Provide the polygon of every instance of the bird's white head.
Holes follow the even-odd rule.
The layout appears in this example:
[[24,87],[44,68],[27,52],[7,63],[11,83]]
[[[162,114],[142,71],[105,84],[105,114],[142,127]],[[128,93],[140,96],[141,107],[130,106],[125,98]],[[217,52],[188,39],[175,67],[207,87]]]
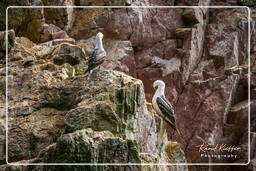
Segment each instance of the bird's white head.
[[96,36],[95,47],[97,49],[101,49],[99,50],[104,51],[103,44],[102,45],[102,40],[104,36],[100,31],[99,34],[98,32]]
[[165,87],[165,83],[161,80],[156,80],[153,84],[154,89],[159,88],[164,89]]
[[96,39],[101,39],[102,40],[104,36],[101,32],[98,32],[96,36]]

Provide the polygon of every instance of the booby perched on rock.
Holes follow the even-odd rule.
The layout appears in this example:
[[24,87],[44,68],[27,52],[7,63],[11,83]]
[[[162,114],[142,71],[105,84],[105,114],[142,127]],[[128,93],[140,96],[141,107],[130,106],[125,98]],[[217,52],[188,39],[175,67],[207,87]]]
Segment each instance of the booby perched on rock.
[[157,89],[153,97],[152,102],[153,107],[158,115],[160,115],[165,121],[169,123],[170,126],[180,134],[178,130],[176,125],[176,121],[174,113],[174,109],[170,102],[165,98],[164,92],[165,88],[165,84],[163,81],[159,80],[158,80],[153,83],[153,87]]
[[93,51],[90,56],[87,65],[88,63],[88,67],[86,71],[85,72],[85,73],[89,72],[91,74],[95,68],[99,66],[104,62],[104,59],[106,55],[105,49],[104,51],[102,40],[104,36],[100,31],[96,36],[95,47],[93,50]]

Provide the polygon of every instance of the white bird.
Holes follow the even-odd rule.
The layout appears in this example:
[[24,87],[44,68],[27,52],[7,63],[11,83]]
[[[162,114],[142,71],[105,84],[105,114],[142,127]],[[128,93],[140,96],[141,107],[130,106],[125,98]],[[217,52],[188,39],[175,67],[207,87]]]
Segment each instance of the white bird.
[[164,92],[165,88],[165,84],[163,81],[159,80],[158,80],[153,83],[153,87],[157,89],[153,97],[152,102],[153,107],[158,115],[159,115],[167,122],[168,122],[171,127],[180,134],[178,130],[176,125],[176,121],[174,113],[174,109],[170,102],[165,98]]
[[94,47],[93,51],[90,56],[87,65],[88,63],[88,67],[86,71],[85,72],[85,73],[89,72],[91,74],[95,68],[99,66],[104,62],[104,58],[106,57],[106,53],[103,47],[103,45],[102,40],[104,36],[100,31],[96,36],[95,45],[95,49]]

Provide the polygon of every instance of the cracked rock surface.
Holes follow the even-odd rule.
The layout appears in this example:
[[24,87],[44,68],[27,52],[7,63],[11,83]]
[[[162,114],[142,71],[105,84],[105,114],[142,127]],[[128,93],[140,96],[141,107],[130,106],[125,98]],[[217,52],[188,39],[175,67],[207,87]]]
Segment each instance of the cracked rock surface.
[[[79,5],[114,5],[135,6],[148,5],[195,6],[214,5],[227,6],[248,5],[251,10],[251,28],[250,67],[248,64],[248,12],[246,8],[214,9],[201,8],[189,9],[142,9],[138,8],[120,9],[109,9],[105,8],[95,9],[10,9],[10,19],[8,35],[9,59],[9,114],[13,126],[20,125],[20,127],[13,130],[13,137],[19,136],[20,145],[13,144],[13,160],[41,161],[46,160],[53,151],[59,148],[57,139],[70,134],[69,141],[78,136],[73,133],[78,131],[79,136],[85,139],[90,140],[85,134],[91,132],[96,135],[105,135],[105,131],[109,132],[109,138],[116,137],[121,147],[129,149],[127,139],[134,139],[138,142],[137,146],[140,162],[166,161],[165,154],[161,157],[147,154],[151,152],[156,154],[157,148],[155,143],[148,143],[156,139],[159,119],[153,119],[154,111],[146,101],[150,102],[154,92],[152,84],[155,80],[162,79],[166,84],[166,97],[174,105],[178,126],[182,135],[183,139],[169,127],[166,134],[172,142],[177,141],[179,148],[184,152],[187,162],[211,162],[246,163],[248,152],[248,107],[250,103],[251,122],[250,126],[251,144],[251,157],[252,161],[249,166],[234,167],[226,166],[189,166],[188,170],[239,170],[252,169],[256,167],[255,157],[256,107],[255,103],[256,95],[256,6],[254,0],[158,0],[120,0],[97,0],[93,1],[73,0],[53,1],[43,0],[21,1],[13,0],[0,3],[0,12],[4,14],[7,5]],[[99,31],[104,34],[103,45],[108,54],[103,71],[95,73],[95,80],[87,84],[83,72],[86,68],[86,62],[94,45],[94,36]],[[5,124],[5,45],[4,38],[5,32],[0,32],[0,88],[1,92],[0,105],[0,160],[4,164]],[[236,159],[210,159],[200,157],[197,146],[203,143],[212,145],[221,144],[231,144],[242,148]],[[182,170],[188,168],[147,166],[142,169]],[[250,86],[251,97],[248,97],[248,80],[249,74],[251,79]],[[105,77],[111,77],[116,84],[112,87]],[[108,169],[103,167],[88,167],[87,170]],[[4,16],[0,25],[1,30],[5,31]],[[186,161],[181,156],[169,161]],[[166,150],[177,145],[165,143]],[[100,142],[111,141],[104,138],[93,142]],[[109,170],[126,169],[121,167],[109,168]],[[48,150],[46,156],[39,152],[43,150]],[[143,100],[138,99],[134,102],[129,99],[139,97]],[[145,125],[151,125],[153,120],[153,126],[148,129]],[[103,118],[107,118],[104,123],[99,122]],[[123,73],[113,72],[109,70],[117,70]],[[139,158],[131,156],[131,161]],[[247,73],[249,66],[252,73]],[[33,148],[34,153],[27,152]],[[32,123],[37,126],[32,126],[26,123]],[[150,132],[149,136],[141,136]],[[76,52],[77,56],[69,55]],[[105,89],[111,95],[106,95]],[[128,80],[123,84],[121,80]],[[120,100],[125,97],[127,101]],[[145,127],[140,127],[142,122]],[[100,150],[95,146],[94,150]],[[142,168],[134,167],[134,170]]]

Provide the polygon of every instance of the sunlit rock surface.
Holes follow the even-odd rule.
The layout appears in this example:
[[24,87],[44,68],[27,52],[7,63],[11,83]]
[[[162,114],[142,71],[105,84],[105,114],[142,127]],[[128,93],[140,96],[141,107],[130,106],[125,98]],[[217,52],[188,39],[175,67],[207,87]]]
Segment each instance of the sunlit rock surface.
[[[9,9],[9,28],[15,31],[16,39],[13,31],[9,31],[9,70],[8,74],[9,86],[9,116],[14,117],[23,117],[34,123],[39,119],[44,117],[30,117],[35,113],[39,113],[45,110],[58,111],[54,113],[49,124],[55,123],[54,117],[60,113],[70,117],[64,118],[65,124],[60,126],[51,125],[50,128],[56,128],[56,132],[63,134],[71,133],[78,129],[86,129],[91,126],[100,131],[106,128],[114,135],[120,138],[130,138],[142,142],[151,142],[157,135],[153,133],[148,137],[142,135],[158,130],[156,120],[156,126],[148,127],[152,122],[153,112],[149,104],[144,103],[136,107],[138,111],[129,115],[137,119],[124,118],[119,126],[115,117],[111,117],[107,123],[115,128],[96,123],[103,116],[98,116],[81,126],[74,118],[74,113],[78,113],[80,118],[86,118],[85,111],[96,113],[102,109],[108,109],[109,113],[124,114],[122,110],[116,110],[116,104],[109,100],[105,105],[98,101],[100,108],[96,108],[96,104],[84,105],[82,95],[79,94],[81,88],[88,87],[77,82],[84,82],[83,72],[86,68],[86,62],[94,45],[94,35],[100,31],[104,33],[103,43],[108,55],[102,69],[111,70],[117,70],[141,80],[144,86],[146,100],[150,101],[154,91],[152,84],[157,78],[166,81],[166,96],[174,104],[177,117],[178,126],[184,136],[184,141],[172,130],[168,128],[168,137],[173,141],[178,141],[186,156],[187,162],[213,162],[246,163],[248,139],[247,127],[248,111],[248,76],[251,76],[250,88],[251,100],[251,135],[256,132],[255,107],[254,102],[256,95],[255,73],[256,67],[255,4],[254,0],[192,0],[150,1],[140,0],[130,1],[102,0],[90,1],[76,0],[52,1],[44,0],[20,1],[14,0],[0,3],[0,13],[4,16],[7,5],[124,5],[128,6],[147,5],[187,5],[198,6],[208,5],[227,6],[248,5],[251,10],[251,40],[250,55],[251,73],[248,73],[248,57],[247,51],[248,25],[248,13],[246,8],[240,9],[209,9],[205,8],[185,9],[74,9],[15,9]],[[223,143],[233,144],[243,148],[237,159],[212,161],[198,156],[195,146],[201,144],[203,140],[210,144]],[[0,105],[0,152],[1,163],[5,162],[5,75],[5,50],[4,35],[3,31],[0,35],[0,88],[1,92]],[[147,143],[142,145],[138,144],[140,151],[141,162],[148,161],[156,161],[157,157],[147,153],[156,150],[154,143]],[[231,169],[242,170],[255,167],[255,161],[249,166],[234,167],[220,166],[189,166],[190,170],[220,170]],[[39,151],[49,143],[56,142],[55,135],[49,135],[41,145],[35,147],[35,151]],[[56,55],[58,65],[54,64],[53,52],[63,47],[68,48],[67,56]],[[79,62],[62,62],[72,58],[67,57],[70,52],[78,52]],[[5,30],[5,16],[1,18],[0,30]],[[24,127],[24,136],[32,132],[29,127]],[[255,149],[251,148],[251,159],[255,158]],[[105,92],[99,92],[100,99],[105,99]],[[126,132],[118,128],[130,128]],[[140,127],[140,123],[144,123],[147,127]],[[73,87],[72,80],[79,86]],[[41,122],[36,129],[43,127]],[[161,169],[154,166],[150,169]],[[127,92],[128,85],[123,92]],[[133,104],[128,100],[127,104]],[[171,168],[161,167],[167,170]],[[252,137],[251,143],[255,142]],[[95,167],[89,169],[100,169]],[[32,156],[37,153],[25,156]]]

